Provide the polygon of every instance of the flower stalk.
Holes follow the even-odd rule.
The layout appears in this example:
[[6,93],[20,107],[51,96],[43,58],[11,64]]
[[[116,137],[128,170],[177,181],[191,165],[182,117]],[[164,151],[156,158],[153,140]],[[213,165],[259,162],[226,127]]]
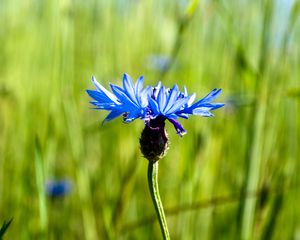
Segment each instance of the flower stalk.
[[148,183],[151,196],[157,215],[163,237],[164,240],[169,240],[170,238],[165,215],[161,199],[159,194],[158,181],[158,161],[154,163],[153,164],[150,160],[149,162],[148,169]]

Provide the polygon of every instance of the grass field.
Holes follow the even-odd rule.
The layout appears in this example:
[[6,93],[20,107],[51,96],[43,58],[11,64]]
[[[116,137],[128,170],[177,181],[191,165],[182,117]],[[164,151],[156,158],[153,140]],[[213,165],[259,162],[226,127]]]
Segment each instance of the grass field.
[[[159,184],[172,239],[300,239],[300,113],[299,109],[300,83],[300,4],[299,0],[225,1],[217,0],[193,1],[116,0],[112,1],[30,0],[25,1],[1,0],[0,5],[0,224],[14,218],[3,239],[160,239],[160,231],[147,187],[147,161],[140,155],[139,138],[144,125],[140,119],[125,125],[121,118],[100,126],[107,113],[92,110],[85,89],[92,89],[91,75],[108,88],[109,82],[119,85],[124,71],[135,79],[144,74],[146,85],[154,85],[160,80],[169,87],[177,83],[181,89],[184,85],[200,99],[214,88],[222,88],[223,92],[218,101],[227,105],[216,112],[214,118],[193,117],[181,121],[189,133],[181,138],[175,132],[172,125],[167,125],[171,143],[168,155],[160,161]],[[64,197],[48,198],[44,186],[49,180],[63,180],[71,181],[71,191]],[[160,60],[168,60],[166,67]]]

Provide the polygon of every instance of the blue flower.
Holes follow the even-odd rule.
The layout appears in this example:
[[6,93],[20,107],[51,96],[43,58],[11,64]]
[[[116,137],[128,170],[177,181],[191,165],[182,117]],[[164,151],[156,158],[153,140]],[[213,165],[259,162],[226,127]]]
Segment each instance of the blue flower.
[[210,117],[214,115],[210,112],[225,105],[222,103],[212,103],[212,101],[220,95],[222,89],[213,89],[208,95],[194,103],[196,95],[194,94],[189,95],[185,86],[182,93],[176,84],[170,89],[166,88],[159,82],[156,87],[147,86],[147,87],[143,89],[143,82],[144,78],[140,77],[134,85],[128,74],[124,74],[123,79],[123,89],[110,83],[112,94],[96,81],[93,76],[92,80],[95,84],[96,90],[87,90],[87,92],[94,100],[90,102],[97,107],[96,109],[111,111],[104,121],[108,121],[114,119],[122,114],[125,122],[130,122],[138,118],[144,120],[146,125],[151,127],[156,126],[164,127],[164,121],[169,120],[174,126],[177,133],[181,136],[187,132],[178,121],[177,118],[183,118],[187,119],[190,115],[197,115],[205,117]]
[[152,69],[156,70],[160,72],[164,72],[165,71],[169,68],[172,61],[172,59],[167,56],[161,55],[150,55],[147,59],[147,64],[150,69]]
[[61,197],[64,196],[70,192],[71,188],[71,182],[66,180],[61,180],[63,181],[50,181],[46,183],[46,192],[48,196],[53,198],[57,197]]
[[97,90],[87,90],[87,92],[91,98],[95,99],[89,103],[95,105],[95,109],[105,110],[110,111],[109,115],[105,118],[104,122],[109,121],[123,114],[124,122],[130,122],[138,118],[145,120],[149,117],[147,111],[148,107],[147,96],[152,87],[148,87],[143,90],[143,86],[144,76],[140,76],[134,85],[129,75],[125,74],[123,76],[123,89],[115,85],[111,84],[110,85],[112,92],[107,90],[92,77],[92,80]]

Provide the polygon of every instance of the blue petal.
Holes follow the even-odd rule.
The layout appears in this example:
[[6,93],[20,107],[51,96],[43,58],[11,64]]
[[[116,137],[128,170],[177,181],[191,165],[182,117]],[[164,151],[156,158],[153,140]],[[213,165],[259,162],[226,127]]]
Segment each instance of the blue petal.
[[178,117],[178,115],[174,113],[169,114],[163,116],[167,117],[165,118],[172,119],[177,119]]
[[118,98],[120,101],[121,102],[127,106],[128,107],[134,107],[132,106],[138,107],[126,94],[123,89],[115,85],[111,84],[110,85],[113,92]]
[[190,100],[185,108],[177,112],[177,116],[179,114],[193,114],[202,116],[206,117],[210,117],[214,115],[208,111],[213,110],[221,107],[225,105],[222,103],[211,103],[209,102],[213,100],[221,93],[221,89],[215,89],[205,97],[195,103],[191,105],[191,102],[193,101]]
[[178,96],[178,87],[179,86],[175,85],[174,86],[171,90],[171,91],[167,100],[167,103],[164,109],[164,112],[168,112],[169,109],[170,111],[170,109],[174,104],[175,103]]
[[160,112],[159,107],[156,101],[151,97],[149,97],[148,102],[149,100],[149,105],[151,109],[154,114],[154,116],[160,115],[159,114]]
[[157,82],[159,83],[156,85],[157,86],[153,88],[153,96],[152,97],[156,100],[157,100],[159,91],[160,91],[161,85],[162,85],[161,82]]
[[163,85],[160,89],[159,93],[158,94],[157,100],[160,112],[162,113],[165,107],[166,101],[165,87]]
[[127,95],[134,103],[137,103],[137,99],[134,92],[134,86],[132,81],[129,75],[125,74],[123,76],[123,87]]
[[174,113],[180,110],[180,108],[186,104],[189,100],[190,97],[185,97],[187,98],[182,98],[176,101],[173,105],[167,112],[166,114],[169,114]]
[[100,109],[111,110],[121,107],[118,105],[113,104],[115,103],[104,103],[96,101],[91,101],[89,102],[98,108],[96,109]]
[[153,90],[153,88],[151,86],[147,86],[146,88],[141,91],[140,97],[141,101],[140,103],[141,107],[146,107],[148,104],[148,98],[152,98],[151,97]]
[[197,108],[192,111],[193,114],[195,115],[199,115],[205,117],[209,117],[213,116],[213,114],[209,112],[210,108],[202,107],[198,108]]
[[187,97],[188,95],[187,89],[184,85],[183,90],[184,97]]
[[141,94],[143,86],[144,78],[142,75],[140,78],[139,77],[135,84],[135,94],[136,98],[139,102],[141,104],[140,94]]
[[192,107],[193,109],[201,107],[205,107],[210,109],[208,110],[214,110],[219,108],[225,105],[226,104],[220,103],[207,103],[203,104],[198,104],[198,106],[194,106],[194,104]]
[[194,92],[193,94],[189,96],[189,99],[187,103],[187,106],[191,106],[194,101],[196,97],[196,95]]
[[118,99],[111,93],[107,90],[100,84],[99,84],[94,76],[92,76],[92,80],[97,90],[104,95],[109,99],[115,102],[116,104],[118,101]]
[[103,121],[102,124],[104,124],[106,122],[118,117],[119,116],[124,112],[122,111],[113,111],[115,110],[111,111]]
[[208,94],[208,95],[201,99],[193,105],[195,105],[207,103],[212,101],[221,94],[222,89],[216,89],[216,88],[212,90],[211,93]]
[[181,136],[182,136],[187,133],[186,131],[178,121],[173,119],[167,119],[174,125],[174,129],[175,128],[178,135]]
[[188,119],[189,115],[190,114],[182,113],[176,113],[176,115],[182,118]]
[[86,90],[86,91],[90,97],[96,100],[96,101],[103,102],[111,102],[116,103],[113,101],[105,95],[102,93],[98,91],[92,90]]
[[141,115],[140,111],[132,111],[131,113],[130,111],[124,120],[126,122],[130,122],[136,119],[137,118],[141,117]]
[[211,110],[214,110],[224,106],[226,104],[222,103],[214,103],[212,104],[213,106]]

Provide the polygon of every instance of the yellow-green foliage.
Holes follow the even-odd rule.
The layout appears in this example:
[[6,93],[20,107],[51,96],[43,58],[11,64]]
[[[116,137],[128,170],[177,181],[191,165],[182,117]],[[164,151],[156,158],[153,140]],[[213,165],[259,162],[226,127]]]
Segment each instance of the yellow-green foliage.
[[[181,138],[176,135],[172,125],[167,125],[171,141],[169,153],[160,163],[159,179],[161,196],[166,209],[171,239],[299,239],[300,224],[299,153],[300,125],[299,94],[288,94],[299,91],[300,47],[299,2],[295,1],[291,15],[281,16],[289,1],[201,1],[198,7],[185,1],[163,1],[119,0],[111,1],[31,0],[25,1],[1,0],[0,5],[0,224],[13,217],[14,220],[4,236],[9,239],[160,239],[160,231],[147,187],[147,161],[140,156],[139,137],[143,127],[142,121],[137,120],[130,124],[123,124],[121,118],[100,126],[106,113],[92,110],[85,90],[93,88],[90,78],[92,74],[107,88],[109,83],[119,84],[124,71],[135,79],[144,74],[146,85],[154,84],[161,79],[169,87],[176,83],[196,93],[199,98],[216,87],[224,89],[218,102],[227,102],[226,106],[216,112],[214,118],[191,117],[188,121],[182,120],[188,134]],[[44,183],[52,179],[69,179],[72,183],[72,192],[60,200],[46,198]],[[148,58],[152,54],[175,56],[174,62],[166,75],[148,66]]]

